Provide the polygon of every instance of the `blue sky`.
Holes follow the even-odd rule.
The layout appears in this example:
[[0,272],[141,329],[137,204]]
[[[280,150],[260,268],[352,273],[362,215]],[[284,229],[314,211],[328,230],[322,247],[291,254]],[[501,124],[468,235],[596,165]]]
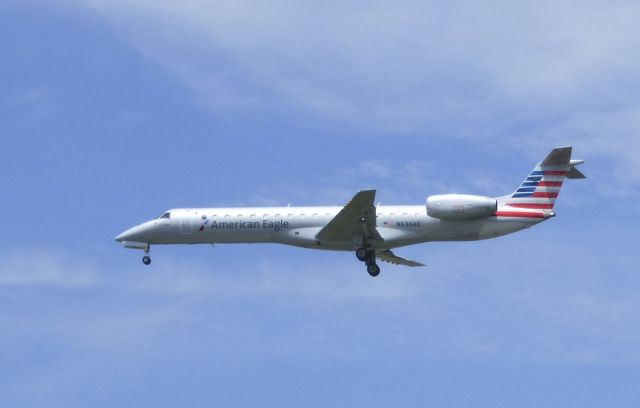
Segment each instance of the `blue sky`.
[[[637,260],[640,183],[640,84],[639,7],[632,2],[492,2],[481,6],[473,2],[324,2],[258,1],[36,0],[3,2],[0,8],[2,62],[0,66],[0,183],[5,233],[0,235],[0,389],[4,406],[278,406],[470,406],[637,406],[640,401],[640,308]],[[493,195],[508,194],[552,147],[572,144],[588,180],[567,183],[557,204],[558,217],[530,230],[501,239],[469,243],[433,243],[397,250],[430,266],[419,270],[384,265],[382,276],[372,280],[352,254],[310,251],[273,245],[153,248],[153,266],[144,268],[138,252],[124,250],[112,240],[116,234],[171,207],[197,206],[342,204],[361,188],[376,187],[382,204],[416,204],[435,193],[460,192]]]

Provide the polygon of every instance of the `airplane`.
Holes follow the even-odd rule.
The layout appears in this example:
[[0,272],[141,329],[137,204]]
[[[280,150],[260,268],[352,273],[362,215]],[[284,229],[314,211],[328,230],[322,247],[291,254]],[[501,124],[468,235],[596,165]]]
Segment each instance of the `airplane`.
[[523,230],[555,216],[553,209],[564,179],[581,179],[586,177],[575,167],[585,161],[571,159],[572,147],[560,147],[552,150],[543,161],[537,164],[513,193],[498,197],[458,194],[443,194],[428,196],[426,204],[403,206],[387,206],[375,205],[376,189],[360,190],[345,206],[305,207],[190,208],[168,210],[157,218],[133,227],[114,238],[126,247],[144,251],[143,264],[150,265],[149,251],[152,245],[246,243],[276,243],[314,249],[348,251],[353,251],[359,261],[365,263],[367,271],[373,278],[381,273],[376,260],[412,267],[426,266],[421,263],[398,256],[392,250],[404,246],[433,241],[469,241],[493,238]]

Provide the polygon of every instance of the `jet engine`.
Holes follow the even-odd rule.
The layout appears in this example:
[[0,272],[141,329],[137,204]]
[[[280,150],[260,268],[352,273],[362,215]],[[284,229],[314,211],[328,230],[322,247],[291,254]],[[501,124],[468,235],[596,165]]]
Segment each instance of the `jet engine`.
[[487,217],[494,213],[497,209],[497,200],[489,197],[473,195],[451,194],[437,195],[429,196],[426,203],[427,213],[430,217],[446,220],[463,220]]

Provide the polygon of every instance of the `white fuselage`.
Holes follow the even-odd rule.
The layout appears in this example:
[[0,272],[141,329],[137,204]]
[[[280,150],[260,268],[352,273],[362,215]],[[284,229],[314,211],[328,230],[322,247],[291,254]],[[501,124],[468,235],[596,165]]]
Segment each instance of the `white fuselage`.
[[399,247],[431,241],[468,241],[492,238],[523,230],[554,216],[553,206],[565,179],[586,178],[576,167],[584,161],[571,159],[572,147],[560,147],[552,150],[543,161],[538,163],[519,186],[510,194],[498,197],[461,194],[438,194],[427,197],[425,205],[397,206],[375,206],[376,189],[359,190],[344,206],[304,207],[195,208],[170,210],[158,218],[129,229],[115,238],[126,247],[144,250],[143,264],[148,265],[152,262],[148,255],[151,245],[175,244],[272,243],[276,243],[316,249],[354,251],[358,260],[365,263],[368,273],[374,277],[380,274],[377,260],[416,268],[425,264],[396,255],[392,249]]
[[[211,244],[234,243],[278,243],[315,249],[352,250],[359,245],[353,241],[323,242],[317,238],[317,233],[338,214],[343,207],[331,206],[327,207],[288,207],[210,208],[176,209],[169,211],[169,218],[158,218],[139,225],[120,235],[119,241],[143,242],[150,245],[165,244]],[[374,249],[390,249],[430,241],[463,241],[493,238],[518,231],[539,223],[544,218],[530,218],[493,216],[477,219],[450,221],[429,217],[424,205],[408,206],[377,206],[376,227],[383,239],[382,243],[372,243]]]

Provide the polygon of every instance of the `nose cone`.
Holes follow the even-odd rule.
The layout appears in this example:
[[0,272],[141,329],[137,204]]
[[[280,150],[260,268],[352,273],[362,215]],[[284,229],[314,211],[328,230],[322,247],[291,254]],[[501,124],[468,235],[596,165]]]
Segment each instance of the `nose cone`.
[[127,240],[129,234],[129,230],[126,231],[118,235],[114,238],[115,240],[116,241],[121,243],[126,240]]
[[152,227],[146,223],[134,227],[127,230],[115,237],[115,241],[122,243],[126,241],[131,242],[148,242],[151,237],[150,236]]
[[127,230],[115,237],[115,241],[122,243],[124,241],[130,241],[132,236],[134,236],[136,227]]

